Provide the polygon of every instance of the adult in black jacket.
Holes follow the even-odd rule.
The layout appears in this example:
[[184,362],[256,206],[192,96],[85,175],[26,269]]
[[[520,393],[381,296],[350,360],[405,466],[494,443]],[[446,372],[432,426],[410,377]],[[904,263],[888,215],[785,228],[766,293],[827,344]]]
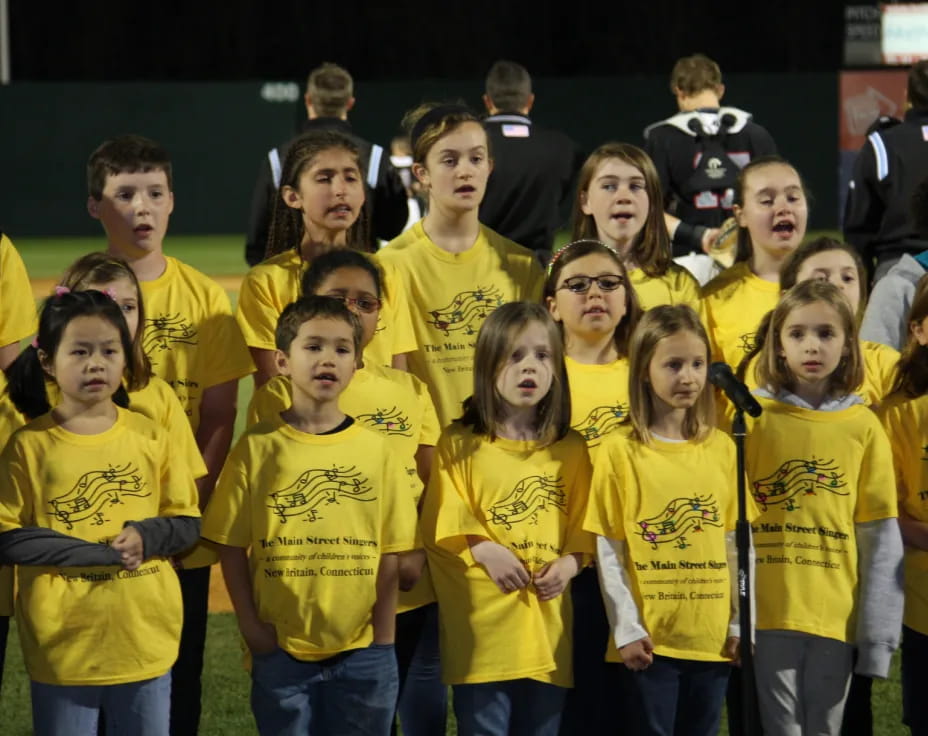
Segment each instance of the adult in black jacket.
[[[738,108],[720,105],[725,90],[719,66],[701,53],[677,61],[672,71],[670,87],[677,101],[679,113],[644,129],[645,149],[653,161],[661,181],[668,229],[671,233],[673,257],[684,256],[692,252],[701,253],[707,248],[720,224],[731,215],[734,181],[738,171],[754,158],[777,153],[776,146],[767,130],[752,121],[751,114]],[[708,190],[696,185],[703,151],[712,138],[717,141],[722,155],[715,171],[721,183]]]
[[[365,168],[366,198],[365,207],[371,227],[371,250],[376,250],[376,240],[390,240],[401,232],[408,219],[407,196],[402,181],[389,160],[389,153],[378,145],[369,143],[353,133],[346,114],[354,105],[353,80],[346,70],[334,64],[326,63],[312,71],[309,76],[304,99],[308,116],[299,133],[321,128],[334,129],[347,135],[357,142]],[[256,265],[264,259],[274,198],[278,195],[281,168],[290,145],[289,141],[269,151],[261,165],[253,194],[250,217],[246,236],[245,257],[250,266]]]
[[928,171],[928,61],[920,61],[909,72],[907,88],[908,109],[902,122],[888,127],[878,122],[872,129],[856,160],[846,202],[843,231],[845,239],[856,247],[878,280],[904,254],[916,255],[928,247],[928,242],[919,236],[911,211],[912,196]]
[[575,143],[565,134],[536,126],[528,116],[535,100],[529,74],[523,66],[510,61],[497,61],[488,73],[483,101],[490,116],[484,120],[493,159],[493,168],[479,212],[480,221],[506,237],[545,256],[550,254],[555,232],[565,221],[568,214],[575,177],[583,161],[583,155]]

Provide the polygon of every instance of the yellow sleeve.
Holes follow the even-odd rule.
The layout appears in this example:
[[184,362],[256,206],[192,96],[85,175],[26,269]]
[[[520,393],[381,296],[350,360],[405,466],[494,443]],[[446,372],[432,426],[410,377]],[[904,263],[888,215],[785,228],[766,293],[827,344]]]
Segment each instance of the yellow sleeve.
[[35,493],[33,488],[32,475],[17,435],[13,435],[0,456],[0,532],[11,530],[34,524],[34,505]]
[[421,380],[410,374],[414,390],[420,403],[421,413],[421,423],[419,440],[418,445],[433,446],[437,443],[441,430],[435,407],[427,387]]
[[623,520],[623,514],[619,488],[624,478],[623,467],[623,448],[617,436],[607,436],[597,451],[594,462],[588,504],[582,528],[594,534],[622,541],[626,538]]
[[276,302],[268,287],[267,268],[255,267],[247,273],[240,287],[235,317],[246,344],[250,347],[268,350],[275,350],[275,333],[280,311]]
[[869,434],[869,442],[863,449],[863,453],[854,522],[861,523],[881,519],[898,517],[897,499],[890,443],[885,431],[873,414],[868,411],[864,416],[873,425]]
[[38,319],[30,282],[26,269],[21,257],[7,236],[0,237],[0,306],[2,317],[0,321],[0,346],[12,344],[36,332]]
[[164,517],[181,516],[188,516],[199,517],[198,492],[191,467],[186,463],[172,463],[171,452],[168,435],[162,433],[158,440],[162,444],[161,463],[161,480],[159,510],[159,515]]
[[185,460],[187,465],[195,479],[205,477],[208,471],[188,420],[179,399],[166,383],[164,386],[165,390],[159,393],[163,404],[162,425],[168,433],[173,446]]
[[216,289],[211,290],[209,315],[200,326],[202,338],[200,348],[206,356],[203,390],[249,375],[255,370],[251,356],[240,329],[232,314],[228,297],[218,284]]
[[459,465],[465,461],[453,459],[450,444],[444,437],[438,443],[427,493],[427,497],[436,507],[434,526],[435,530],[435,543],[450,552],[459,556],[469,565],[475,564],[470,551],[466,535],[472,535],[490,538],[488,531],[476,518],[469,502],[469,494],[463,478],[463,470]]
[[227,459],[203,515],[201,535],[206,540],[230,546],[246,548],[252,544],[252,531],[250,513],[250,497],[249,476],[246,459],[248,435],[244,435],[239,441]]
[[254,392],[247,411],[246,427],[250,427],[259,422],[276,419],[279,414],[292,406],[292,390],[289,378],[282,376],[276,376]]
[[409,482],[405,468],[391,448],[385,444],[385,464],[383,474],[383,497],[389,501],[385,505],[383,517],[382,536],[383,541],[382,550],[384,554],[403,552],[414,549],[422,544],[417,544],[417,532],[418,512],[412,495],[408,492]]
[[530,264],[528,277],[526,282],[527,286],[523,301],[540,302],[542,297],[545,278],[545,274],[535,257],[533,256]]
[[917,461],[919,450],[914,447],[911,441],[904,416],[904,411],[907,404],[894,403],[888,407],[884,405],[877,412],[889,439],[893,460],[894,475],[896,483],[898,505],[905,507],[907,498],[912,490],[909,486],[907,467],[909,463]]
[[397,355],[417,350],[418,346],[408,303],[406,291],[402,286],[401,280],[392,268],[387,267],[382,261],[377,261],[380,266],[384,281],[383,290],[385,297],[383,305],[383,320],[389,324],[392,332],[392,355]]
[[585,442],[578,435],[577,444],[575,470],[571,485],[567,511],[567,525],[562,555],[582,552],[588,561],[595,552],[595,541],[593,535],[584,529],[584,523],[587,511],[592,475],[592,467],[588,450]]

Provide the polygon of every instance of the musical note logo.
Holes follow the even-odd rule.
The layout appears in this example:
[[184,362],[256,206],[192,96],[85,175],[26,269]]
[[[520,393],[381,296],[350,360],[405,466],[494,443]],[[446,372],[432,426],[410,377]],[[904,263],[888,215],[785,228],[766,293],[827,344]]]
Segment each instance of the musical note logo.
[[143,340],[143,348],[154,366],[160,354],[173,349],[175,345],[181,344],[194,346],[198,344],[198,332],[192,323],[188,321],[178,313],[171,315],[161,313],[155,316],[146,318],[146,322]]
[[526,522],[537,525],[539,521],[538,514],[552,508],[566,515],[567,509],[567,500],[563,482],[560,477],[552,478],[545,476],[530,476],[519,481],[510,493],[503,499],[495,503],[485,512],[490,523],[511,530],[514,524]]
[[756,348],[757,332],[748,332],[739,336],[739,347],[745,354],[749,353]]
[[598,406],[591,410],[583,420],[573,426],[587,442],[589,448],[598,446],[603,438],[611,432],[628,421],[628,404],[617,401],[615,403]]
[[398,407],[394,406],[388,409],[377,409],[373,412],[356,414],[355,418],[371,428],[386,435],[398,435],[412,437],[412,427],[407,415],[401,412]]
[[638,530],[637,535],[650,544],[651,548],[656,550],[660,544],[669,544],[681,550],[691,546],[685,535],[691,532],[700,533],[704,531],[704,527],[722,527],[719,514],[719,504],[710,493],[704,496],[678,497],[669,502],[659,514],[638,521]]
[[752,483],[752,492],[755,500],[764,512],[770,507],[782,504],[785,510],[792,511],[800,508],[796,496],[814,497],[823,491],[834,495],[850,496],[844,474],[833,460],[820,460],[813,457],[811,460],[801,459],[790,459],[769,475]]
[[461,332],[467,335],[476,334],[486,317],[497,307],[505,303],[501,292],[497,287],[479,288],[458,293],[449,304],[442,308],[430,311],[427,323],[441,331],[445,336],[449,336],[452,332]]
[[367,478],[358,471],[355,466],[347,467],[333,466],[329,468],[315,468],[304,471],[292,484],[278,491],[272,492],[266,505],[285,523],[292,517],[302,517],[306,521],[312,522],[323,518],[323,509],[341,505],[342,501],[371,502],[377,499]]
[[89,471],[80,476],[69,491],[48,501],[53,516],[64,523],[68,530],[74,529],[74,524],[89,520],[91,524],[98,526],[108,521],[105,512],[109,506],[125,503],[125,499],[134,497],[139,498],[150,496],[151,492],[136,467],[128,463],[122,466],[109,466],[102,470]]

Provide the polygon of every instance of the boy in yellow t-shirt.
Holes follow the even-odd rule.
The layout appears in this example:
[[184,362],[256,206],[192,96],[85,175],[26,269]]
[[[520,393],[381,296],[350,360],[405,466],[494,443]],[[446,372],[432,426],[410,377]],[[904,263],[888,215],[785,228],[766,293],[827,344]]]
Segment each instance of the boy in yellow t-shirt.
[[403,466],[387,439],[362,426],[339,409],[339,397],[354,375],[362,329],[357,317],[335,298],[304,297],[284,309],[277,330],[278,368],[291,379],[293,402],[276,420],[257,424],[246,431],[233,450],[205,514],[203,536],[221,545],[220,560],[241,631],[252,657],[252,707],[260,734],[307,733],[311,722],[314,733],[389,734],[398,688],[394,642],[398,571],[396,554],[415,547],[416,510]]
[[[201,508],[205,505],[231,444],[235,416],[238,380],[254,371],[250,355],[232,314],[228,297],[218,284],[182,262],[163,253],[163,241],[173,207],[171,163],[167,152],[152,140],[132,135],[106,141],[92,153],[87,165],[88,212],[102,223],[108,241],[107,252],[126,260],[138,278],[146,307],[145,350],[151,361],[154,374],[171,385],[184,407],[209,473],[197,481]],[[172,734],[196,733],[199,722],[202,666],[209,586],[209,565],[216,561],[215,554],[199,545],[181,561],[180,578],[185,611],[181,651],[172,673]]]

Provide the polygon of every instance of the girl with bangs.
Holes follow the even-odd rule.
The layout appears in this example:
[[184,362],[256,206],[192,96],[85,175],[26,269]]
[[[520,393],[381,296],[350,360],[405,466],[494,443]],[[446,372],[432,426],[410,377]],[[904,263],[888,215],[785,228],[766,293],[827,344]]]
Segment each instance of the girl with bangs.
[[556,325],[542,305],[518,302],[503,305],[487,316],[476,341],[473,393],[462,417],[445,430],[439,440],[422,516],[423,536],[439,604],[443,680],[452,686],[459,734],[554,736],[558,731],[566,691],[572,684],[570,582],[592,553],[592,537],[581,529],[591,470],[584,440],[570,428],[570,400],[560,338]]
[[[734,537],[737,517],[737,477],[734,442],[714,426],[714,396],[706,384],[710,342],[697,314],[686,305],[663,305],[646,312],[632,336],[630,350],[630,428],[605,439],[596,456],[585,529],[597,535],[597,565],[611,631],[606,660],[623,663],[626,674],[623,694],[633,699],[624,710],[631,715],[632,733],[652,736],[682,732],[699,736],[717,733],[731,662],[737,659],[740,638],[736,586],[737,556]],[[687,570],[713,571],[705,575],[687,574]]]
[[761,718],[765,732],[839,734],[852,670],[867,677],[886,677],[900,627],[903,600],[898,576],[902,555],[893,482],[890,444],[878,420],[856,393],[865,372],[854,314],[848,299],[832,284],[813,279],[800,282],[783,296],[773,312],[758,361],[756,392],[764,411],[748,432],[746,461],[749,487],[761,512],[754,524],[755,545],[765,551],[757,566],[757,621],[755,665]]
[[663,199],[658,175],[651,160],[643,150],[627,143],[608,143],[599,147],[588,157],[579,174],[578,193],[573,212],[573,239],[597,239],[617,252],[625,265],[643,310],[662,304],[687,304],[698,310],[700,298],[698,282],[686,269],[672,261],[670,241],[662,210]]

